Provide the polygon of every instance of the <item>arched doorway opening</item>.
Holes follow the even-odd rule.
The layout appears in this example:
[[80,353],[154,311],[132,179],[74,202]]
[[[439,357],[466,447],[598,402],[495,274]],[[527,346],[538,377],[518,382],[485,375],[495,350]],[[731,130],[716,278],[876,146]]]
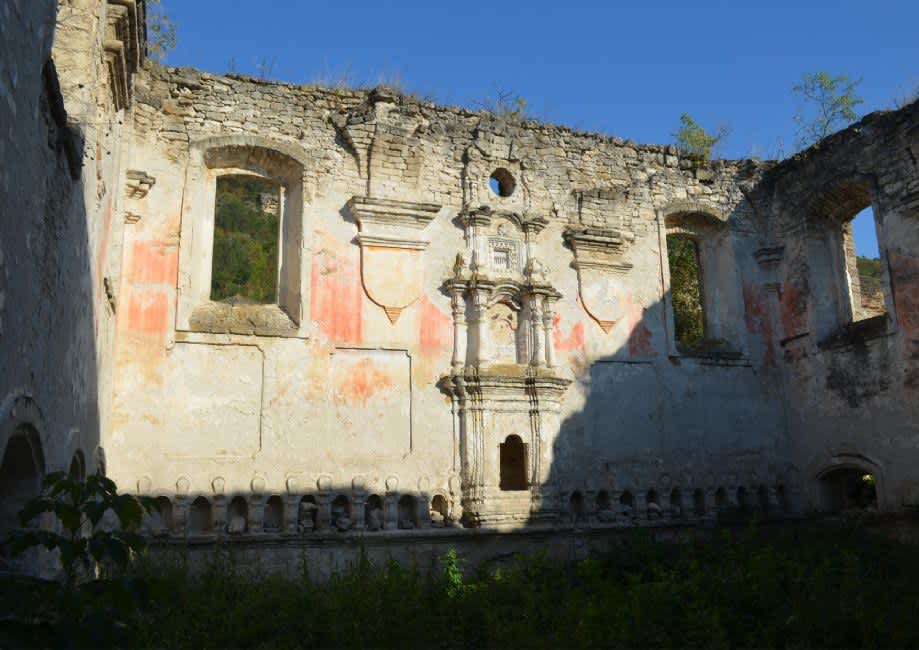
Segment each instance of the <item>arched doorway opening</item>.
[[500,444],[500,489],[509,491],[514,490],[527,490],[526,458],[526,446],[518,435],[509,435],[504,442]]
[[820,510],[829,513],[839,513],[845,511],[874,511],[878,510],[877,485],[876,475],[870,471],[860,467],[849,466],[830,470],[820,475]]

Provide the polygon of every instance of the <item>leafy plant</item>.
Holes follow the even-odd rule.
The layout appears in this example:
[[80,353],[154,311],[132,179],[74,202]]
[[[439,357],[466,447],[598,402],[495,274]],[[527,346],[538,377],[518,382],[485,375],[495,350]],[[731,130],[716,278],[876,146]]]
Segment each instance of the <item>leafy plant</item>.
[[793,92],[802,98],[804,106],[793,118],[798,126],[796,145],[801,149],[807,148],[836,131],[855,121],[858,116],[854,109],[864,101],[854,92],[862,79],[852,81],[845,75],[832,76],[823,71],[814,73],[803,73],[801,82],[792,87]]
[[[65,639],[72,643],[108,644],[126,630],[124,620],[131,609],[143,599],[143,584],[133,579],[108,577],[109,572],[126,570],[132,558],[145,549],[144,537],[132,531],[140,525],[144,510],[152,511],[156,504],[152,498],[119,494],[114,482],[98,473],[80,481],[61,471],[45,475],[41,493],[26,504],[18,515],[22,528],[11,534],[10,547],[14,556],[30,552],[37,556],[40,550],[55,554],[61,565],[62,581],[26,580],[32,597],[18,600],[5,609],[14,613],[10,624],[20,637],[33,640]],[[55,526],[29,527],[36,519],[48,519],[52,515]]]
[[729,131],[726,127],[721,126],[713,133],[709,133],[691,117],[684,112],[680,118],[681,125],[673,135],[677,146],[685,152],[692,159],[694,166],[698,167],[710,160],[714,148],[728,135]]
[[527,102],[525,98],[506,89],[496,88],[493,95],[479,101],[473,103],[478,108],[489,112],[501,119],[509,121],[514,121],[523,120],[529,118],[530,116],[527,110]]

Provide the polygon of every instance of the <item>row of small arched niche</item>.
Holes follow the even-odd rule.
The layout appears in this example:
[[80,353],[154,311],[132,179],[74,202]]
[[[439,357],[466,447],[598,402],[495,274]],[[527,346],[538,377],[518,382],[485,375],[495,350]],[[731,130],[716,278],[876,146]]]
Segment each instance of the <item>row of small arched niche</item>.
[[373,531],[452,526],[446,498],[438,493],[429,500],[409,494],[388,494],[384,497],[373,494],[358,502],[345,495],[339,495],[331,499],[324,495],[254,497],[234,496],[228,500],[218,497],[211,499],[201,495],[193,499],[176,499],[175,503],[166,496],[157,497],[155,509],[144,520],[144,531],[155,536],[178,535],[211,535],[223,533],[237,535],[258,533],[279,534],[306,534],[322,531],[343,531],[354,530]]
[[760,486],[753,487],[739,486],[734,491],[723,487],[707,490],[698,488],[688,492],[675,487],[665,494],[653,488],[643,493],[633,493],[630,489],[619,492],[604,490],[583,492],[576,490],[569,494],[567,515],[572,521],[593,520],[600,522],[612,522],[618,519],[647,519],[651,520],[663,518],[679,519],[702,518],[735,509],[748,512],[758,511],[764,514],[781,514],[790,511],[785,486]]

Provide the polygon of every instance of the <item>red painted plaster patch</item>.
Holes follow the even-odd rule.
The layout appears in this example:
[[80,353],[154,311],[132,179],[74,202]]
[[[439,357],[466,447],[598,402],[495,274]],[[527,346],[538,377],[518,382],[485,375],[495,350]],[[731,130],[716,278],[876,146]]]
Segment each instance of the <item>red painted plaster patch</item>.
[[781,314],[781,318],[784,338],[790,338],[803,333],[807,330],[807,305],[806,298],[797,288],[792,285],[786,285],[780,294]]
[[556,352],[574,351],[583,352],[585,345],[584,327],[583,322],[576,323],[571,329],[566,338],[562,334],[559,326],[560,320],[560,315],[556,312],[553,316],[553,341]]
[[453,329],[452,316],[444,314],[439,308],[428,299],[427,295],[422,295],[420,302],[419,333],[419,339],[421,350],[427,353],[435,353],[445,350],[451,350],[453,341]]
[[157,240],[142,240],[133,242],[132,253],[128,274],[129,280],[136,283],[157,283],[176,287],[177,281],[178,259],[178,252],[176,246],[169,242]]
[[912,338],[919,337],[919,258],[890,251],[889,255],[892,289],[898,322],[908,336]]
[[384,391],[393,387],[393,380],[390,374],[375,366],[371,360],[365,359],[357,363],[349,372],[347,376],[339,386],[337,393],[345,404],[366,406],[368,401],[380,391]]
[[656,354],[652,344],[652,334],[649,328],[645,325],[646,311],[639,303],[630,298],[629,301],[628,329],[629,327],[628,346],[630,356],[637,357],[644,357],[653,356]]
[[762,338],[766,347],[763,360],[763,364],[768,367],[776,366],[772,324],[768,308],[768,298],[762,289],[754,286],[744,286],[743,291],[745,310],[745,323],[747,331]]
[[361,342],[363,288],[361,283],[359,261],[359,251],[357,247],[337,242],[320,232],[316,232],[317,247],[314,253],[311,274],[311,306],[313,319],[317,321],[321,332],[334,343],[357,343]]
[[127,328],[132,331],[163,334],[167,333],[169,320],[169,298],[166,292],[154,290],[136,291],[130,297],[127,313]]

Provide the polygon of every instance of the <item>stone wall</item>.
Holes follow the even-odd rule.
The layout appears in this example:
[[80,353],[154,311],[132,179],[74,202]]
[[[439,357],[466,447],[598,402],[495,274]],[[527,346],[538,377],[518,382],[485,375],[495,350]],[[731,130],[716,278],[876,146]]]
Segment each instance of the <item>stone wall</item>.
[[[0,118],[15,127],[0,134],[3,220],[0,224],[0,359],[5,364],[3,444],[18,436],[40,472],[67,467],[79,448],[90,471],[102,466],[122,489],[160,496],[161,511],[147,522],[148,532],[210,544],[222,533],[276,546],[308,533],[319,543],[368,532],[396,543],[406,535],[465,535],[459,525],[500,530],[536,528],[536,524],[613,527],[663,520],[699,523],[735,507],[781,516],[823,508],[834,469],[875,475],[882,510],[897,511],[915,505],[919,336],[917,105],[870,117],[786,162],[716,161],[698,166],[675,150],[428,103],[387,90],[330,90],[142,64],[144,4],[133,0],[61,1],[51,65],[54,2],[4,4]],[[210,301],[216,181],[223,174],[259,175],[280,185],[278,301],[265,306]],[[705,337],[691,353],[675,345],[666,235],[692,237],[699,250]],[[862,320],[847,220],[870,204],[879,222],[886,315]]]

